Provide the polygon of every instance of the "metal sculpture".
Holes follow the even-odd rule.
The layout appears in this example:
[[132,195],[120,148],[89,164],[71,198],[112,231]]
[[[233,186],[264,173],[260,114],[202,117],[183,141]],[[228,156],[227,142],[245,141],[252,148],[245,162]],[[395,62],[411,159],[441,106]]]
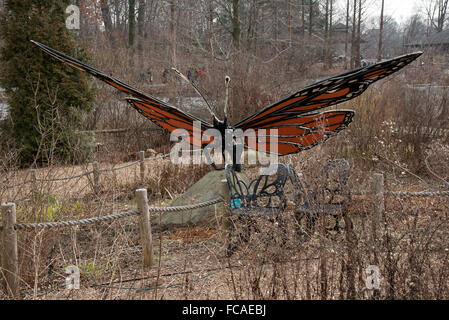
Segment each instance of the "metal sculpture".
[[[194,147],[203,149],[215,141],[213,137],[204,133],[209,129],[217,129],[223,138],[227,129],[252,130],[253,133],[243,137],[242,142],[245,148],[254,148],[281,156],[297,153],[311,148],[346,128],[352,120],[355,111],[347,110],[320,111],[321,109],[341,103],[357,97],[367,89],[369,85],[394,73],[420,56],[422,52],[408,54],[328,78],[306,87],[283,99],[255,113],[233,125],[229,124],[227,114],[228,108],[227,89],[223,120],[219,119],[208,104],[208,109],[212,116],[212,123],[205,121],[185,112],[135,88],[121,81],[56,50],[38,42],[32,41],[42,50],[65,63],[82,70],[105,82],[123,92],[134,96],[125,100],[140,113],[159,126],[171,132],[179,128],[185,129],[189,134],[188,142]],[[233,146],[232,156],[234,168],[238,168],[236,152]],[[278,129],[276,134],[266,133],[269,129]],[[225,151],[225,139],[222,139],[222,150]],[[194,126],[194,122],[202,124],[199,129]],[[252,138],[256,139],[255,146],[249,142]],[[225,82],[228,89],[229,83],[228,76]],[[272,150],[272,141],[276,141]],[[265,139],[258,139],[261,135]],[[214,163],[210,163],[217,169]]]

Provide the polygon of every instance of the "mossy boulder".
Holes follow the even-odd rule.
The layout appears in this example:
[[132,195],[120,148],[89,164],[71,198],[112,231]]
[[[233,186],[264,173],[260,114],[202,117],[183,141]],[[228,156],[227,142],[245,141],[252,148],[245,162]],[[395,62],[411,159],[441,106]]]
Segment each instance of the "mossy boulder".
[[[221,195],[222,182],[221,181],[226,179],[225,170],[216,171],[209,172],[191,187],[182,195],[172,201],[171,206],[179,206],[199,203],[215,199]],[[221,215],[223,203],[218,203],[218,204],[188,211],[174,212],[165,213],[161,218],[161,225],[164,227],[186,225],[216,225],[220,215]],[[239,179],[247,182],[248,180],[246,176],[238,172]]]

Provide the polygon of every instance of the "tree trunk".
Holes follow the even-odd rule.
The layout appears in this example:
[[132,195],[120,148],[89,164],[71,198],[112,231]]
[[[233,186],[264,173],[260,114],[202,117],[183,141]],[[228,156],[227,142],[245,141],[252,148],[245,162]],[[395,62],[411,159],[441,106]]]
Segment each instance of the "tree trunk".
[[333,0],[326,0],[325,11],[325,30],[324,59],[324,65],[326,69],[328,69],[332,68],[331,44],[332,42],[332,26],[333,4]]
[[144,0],[139,0],[139,4],[137,21],[138,29],[138,50],[139,62],[140,70],[143,71],[145,70],[144,55],[144,49],[145,27],[145,21],[146,1]]
[[332,67],[332,41],[333,43],[332,34],[332,18],[334,6],[334,0],[329,0],[329,15],[328,13],[327,39],[326,44],[327,66],[330,70]]
[[381,5],[380,25],[379,32],[379,42],[378,49],[377,60],[379,63],[382,59],[382,47],[383,29],[383,24],[384,6],[384,0],[382,0]]
[[275,48],[275,52],[276,54],[276,49],[278,42],[278,13],[277,6],[275,6],[274,9],[274,36]]
[[175,0],[170,0],[169,5],[170,3],[170,27],[171,45],[170,62],[171,66],[176,66],[176,29],[175,8]]
[[438,3],[438,12],[437,31],[438,33],[442,31],[443,31],[445,20],[446,22],[446,18],[448,3],[449,0],[439,0]]
[[310,39],[312,36],[312,32],[313,16],[313,1],[311,0],[309,0],[309,35]]
[[241,30],[239,16],[239,0],[232,0],[232,27],[233,25],[232,34],[234,46],[237,50],[239,50],[240,42],[240,36]]
[[357,31],[356,54],[355,67],[360,67],[361,57],[360,47],[361,37],[361,20],[362,4],[362,0],[359,0],[359,5],[357,29]]
[[325,21],[324,40],[324,52],[323,57],[324,55],[324,63],[323,65],[324,69],[327,69],[329,64],[328,57],[329,36],[329,0],[326,0],[325,9]]
[[257,42],[258,30],[259,22],[258,24],[259,10],[258,2],[257,0],[253,0],[254,2],[254,21],[253,34],[252,43],[253,41],[254,54],[257,55]]
[[355,66],[356,54],[356,28],[357,20],[356,22],[357,4],[357,0],[354,0],[353,15],[352,27],[351,44],[351,58],[350,62],[351,68],[354,68]]
[[348,67],[348,58],[347,60],[348,54],[348,50],[349,32],[349,28],[350,10],[350,0],[347,0],[346,15],[346,21],[345,40],[345,50],[344,65],[344,69],[347,69]]
[[[88,28],[87,19],[80,19],[80,24],[79,37],[82,39],[86,40],[88,32],[87,26]],[[80,11],[80,14],[81,16],[90,14],[86,7],[85,0],[76,0],[75,3],[78,7]],[[0,8],[2,5],[2,1],[0,0]]]
[[252,40],[254,35],[254,30],[253,28],[255,24],[255,6],[255,1],[253,0],[248,12],[248,20],[247,39],[247,48],[250,49],[252,44]]
[[305,0],[302,0],[302,4],[301,11],[302,9],[301,15],[302,29],[301,31],[303,39],[305,36]]
[[129,0],[128,3],[129,4],[128,9],[128,24],[129,28],[128,31],[128,44],[131,49],[134,45],[135,31],[135,0]]
[[328,63],[329,63],[328,67],[331,68],[332,68],[332,45],[333,41],[332,37],[333,19],[333,1],[335,0],[330,0],[330,6],[329,21],[329,25],[328,34],[329,32],[328,41],[328,59],[329,59]]
[[210,50],[213,57],[214,55],[213,36],[214,31],[213,26],[213,19],[214,11],[213,0],[209,0],[208,2],[209,16],[209,42]]
[[105,25],[105,29],[110,42],[113,47],[115,46],[115,37],[114,37],[112,21],[110,9],[108,2],[108,0],[101,0],[100,3],[100,7],[104,24]]
[[139,4],[137,21],[138,27],[138,33],[139,37],[144,38],[145,36],[145,24],[146,4],[146,0],[139,0],[138,4]]
[[292,20],[291,5],[290,0],[286,0],[287,2],[288,12],[288,16],[289,34],[289,46],[293,45],[292,44]]

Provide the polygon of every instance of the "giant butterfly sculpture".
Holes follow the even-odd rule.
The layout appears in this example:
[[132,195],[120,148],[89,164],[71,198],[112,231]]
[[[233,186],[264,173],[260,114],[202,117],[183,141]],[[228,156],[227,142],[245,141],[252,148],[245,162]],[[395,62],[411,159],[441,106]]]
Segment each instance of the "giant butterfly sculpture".
[[[220,121],[208,105],[210,111],[213,117],[212,124],[178,109],[121,81],[56,50],[38,42],[32,41],[44,51],[67,64],[82,70],[105,82],[123,92],[134,96],[126,99],[137,111],[157,125],[171,132],[177,129],[185,129],[189,134],[188,140],[195,148],[203,148],[213,142],[213,138],[203,133],[208,129],[217,128],[224,138],[226,129],[253,129],[256,136],[263,130],[265,139],[256,141],[256,149],[274,153],[270,148],[270,139],[276,139],[276,154],[282,156],[296,153],[313,147],[346,128],[352,120],[355,111],[346,110],[318,111],[322,109],[357,97],[367,89],[369,85],[397,71],[413,61],[420,56],[423,52],[416,52],[337,75],[308,86],[285,98],[253,114],[233,125],[227,123],[227,98],[224,110],[225,117]],[[277,136],[266,134],[271,129],[277,129]],[[248,141],[249,137],[245,137],[244,142],[246,148],[251,147]],[[194,126],[194,121],[199,121],[201,125],[200,129]],[[227,88],[230,78],[226,78]],[[234,153],[233,158],[234,166],[236,158]],[[263,148],[259,148],[260,144],[265,144]],[[214,163],[211,164],[217,169]]]

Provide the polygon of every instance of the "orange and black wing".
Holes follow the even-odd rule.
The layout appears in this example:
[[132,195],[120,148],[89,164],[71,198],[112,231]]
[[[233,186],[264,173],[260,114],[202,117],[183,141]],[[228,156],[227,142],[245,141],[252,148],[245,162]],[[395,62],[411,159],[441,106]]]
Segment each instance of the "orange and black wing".
[[[191,145],[201,148],[208,144],[213,142],[213,136],[206,135],[204,132],[208,129],[212,128],[212,126],[205,122],[174,107],[156,102],[152,102],[131,98],[127,98],[127,102],[131,104],[137,111],[157,125],[171,132],[175,131],[177,129],[185,129],[189,134],[188,140]],[[194,125],[197,121],[198,126]]]
[[36,45],[45,52],[59,60],[65,63],[90,74],[100,80],[110,85],[127,94],[130,94],[142,100],[159,100],[136,88],[129,85],[101,71],[96,69],[73,58],[65,54],[43,44],[32,40],[30,41]]
[[[170,106],[159,99],[150,95],[115,78],[103,72],[81,62],[65,54],[45,45],[35,41],[31,40],[37,46],[47,53],[65,63],[88,73],[100,80],[103,81],[119,90],[124,93],[129,94],[141,100],[146,101],[155,105],[163,106],[168,109],[172,109],[176,110],[181,113],[183,111],[178,110],[174,107]],[[188,116],[196,120],[203,121],[191,115]],[[211,126],[210,124],[207,125]]]
[[369,85],[397,71],[413,61],[420,56],[423,52],[416,52],[378,63],[365,67],[360,68],[323,80],[304,88],[284,99],[269,106],[237,123],[235,127],[245,130],[251,128],[256,128],[267,125],[276,121],[282,121],[327,107],[355,98],[365,91]]
[[[88,73],[100,80],[116,88],[122,92],[131,95],[135,97],[135,99],[130,98],[126,100],[143,115],[159,126],[166,129],[171,133],[176,129],[184,129],[188,131],[190,135],[191,143],[197,140],[199,131],[194,126],[194,121],[199,121],[201,124],[201,132],[213,127],[211,124],[192,115],[186,113],[150,95],[145,93],[140,90],[125,83],[103,72],[81,62],[65,54],[38,42],[32,40],[33,43],[47,53],[65,63]],[[192,138],[195,134],[195,139]]]
[[280,120],[273,120],[266,124],[245,132],[244,141],[247,148],[253,149],[279,155],[286,155],[295,153],[312,148],[319,143],[323,142],[333,135],[346,128],[354,116],[354,112],[349,110],[336,110],[316,113],[311,113],[300,116],[293,116]]

